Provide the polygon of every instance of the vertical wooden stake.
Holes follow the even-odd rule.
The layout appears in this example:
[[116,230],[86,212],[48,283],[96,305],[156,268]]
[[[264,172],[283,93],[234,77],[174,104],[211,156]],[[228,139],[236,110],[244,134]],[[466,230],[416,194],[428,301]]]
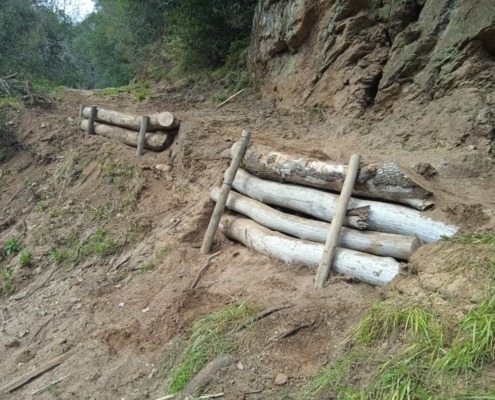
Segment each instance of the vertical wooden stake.
[[148,128],[149,120],[150,120],[149,116],[144,116],[141,118],[141,122],[140,129],[138,138],[137,153],[136,151],[137,156],[142,156],[144,148],[145,141],[147,128]]
[[83,106],[85,105],[80,105],[79,115],[79,119],[83,119],[83,111],[85,107]]
[[94,124],[96,119],[97,113],[97,107],[95,106],[91,106],[90,108],[90,112],[87,129],[86,131],[86,135],[90,135],[94,134]]
[[200,252],[205,255],[210,251],[214,236],[220,222],[225,206],[230,191],[242,158],[243,157],[250,138],[250,132],[243,130],[239,144],[238,150],[233,159],[229,169],[225,172],[224,180],[219,198],[216,204],[208,227],[205,236]]
[[333,259],[334,258],[341,230],[351,196],[354,185],[359,169],[360,155],[352,155],[348,168],[342,190],[336,206],[336,210],[332,219],[326,242],[315,280],[315,288],[323,288],[324,285],[329,275]]

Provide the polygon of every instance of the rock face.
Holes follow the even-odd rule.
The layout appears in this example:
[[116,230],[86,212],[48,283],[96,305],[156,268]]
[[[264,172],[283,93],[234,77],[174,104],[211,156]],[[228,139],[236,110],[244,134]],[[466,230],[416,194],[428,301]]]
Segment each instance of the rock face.
[[[369,110],[391,106],[405,99],[436,99],[466,88],[477,89],[481,98],[495,79],[495,4],[493,0],[263,0],[258,3],[254,21],[252,44],[249,59],[249,66],[265,99],[274,101],[283,107],[323,107],[337,113],[351,117],[364,116]],[[489,115],[483,126],[493,124],[493,115]],[[488,128],[482,135],[493,135],[492,128]]]

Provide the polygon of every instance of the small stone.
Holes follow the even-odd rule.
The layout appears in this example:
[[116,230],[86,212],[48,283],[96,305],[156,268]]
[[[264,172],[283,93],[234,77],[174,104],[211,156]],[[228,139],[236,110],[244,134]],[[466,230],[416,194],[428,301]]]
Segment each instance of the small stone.
[[44,129],[45,128],[46,128],[50,125],[48,123],[44,122],[39,126]]
[[288,380],[288,376],[284,374],[280,373],[276,376],[274,383],[277,385],[282,385],[286,384]]
[[122,302],[117,305],[120,307],[124,307],[125,303]]
[[11,119],[8,123],[9,126],[11,126],[15,125],[15,122],[12,120]]
[[147,307],[141,310],[141,311],[143,314],[148,312],[149,311],[149,307]]
[[170,165],[163,164],[159,164],[155,166],[156,169],[163,172],[168,172],[172,169]]
[[13,339],[13,340],[5,344],[4,343],[4,347],[9,348],[15,348],[20,346],[20,343],[18,339]]
[[101,373],[97,372],[93,372],[88,376],[87,380],[93,382],[97,380],[101,377]]
[[244,368],[243,364],[240,362],[239,361],[236,365],[238,369],[242,371]]
[[467,150],[470,151],[476,150],[476,146],[474,145],[469,145],[468,147],[467,145]]
[[150,373],[148,377],[148,380],[154,379],[153,378],[156,374],[159,371],[155,368],[153,368]]
[[25,330],[21,332],[20,331],[19,336],[20,338],[24,337],[29,334],[29,330]]

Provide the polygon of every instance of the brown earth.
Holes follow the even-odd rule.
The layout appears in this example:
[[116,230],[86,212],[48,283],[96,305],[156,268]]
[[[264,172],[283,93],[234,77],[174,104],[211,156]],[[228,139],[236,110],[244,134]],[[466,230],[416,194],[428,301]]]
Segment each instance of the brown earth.
[[[10,158],[1,166],[0,219],[0,243],[13,236],[20,237],[21,247],[32,251],[33,267],[21,267],[16,257],[7,257],[2,263],[15,269],[14,294],[0,299],[2,322],[0,333],[0,386],[60,354],[65,349],[76,347],[76,354],[55,369],[1,399],[29,399],[32,391],[67,374],[71,376],[53,388],[35,396],[39,399],[154,399],[164,395],[168,373],[182,350],[193,320],[238,301],[251,301],[265,308],[283,305],[292,305],[255,323],[251,330],[241,330],[234,364],[204,391],[208,393],[225,392],[225,399],[268,399],[297,391],[320,367],[340,354],[351,331],[372,303],[388,291],[337,277],[322,292],[313,288],[314,271],[302,266],[287,266],[217,235],[213,251],[221,251],[193,291],[189,287],[208,257],[198,252],[213,207],[208,192],[219,183],[228,163],[220,154],[239,138],[242,128],[251,130],[254,139],[279,147],[290,146],[327,155],[330,159],[346,163],[351,153],[361,153],[365,162],[395,160],[407,166],[430,162],[438,173],[427,179],[435,194],[436,209],[426,215],[460,225],[464,231],[493,229],[495,208],[494,164],[485,139],[477,139],[475,130],[466,130],[466,138],[451,137],[437,126],[453,124],[464,117],[467,122],[478,110],[456,110],[456,100],[445,96],[433,105],[452,117],[449,121],[426,120],[421,113],[428,105],[412,102],[408,113],[394,110],[376,122],[356,118],[352,125],[328,111],[316,109],[286,112],[260,100],[251,90],[218,111],[202,94],[176,87],[158,89],[152,100],[135,105],[127,95],[101,98],[90,92],[66,91],[52,107],[11,112],[12,126],[18,141]],[[138,114],[162,110],[173,111],[183,124],[171,150],[160,153],[146,152],[142,158],[136,158],[134,149],[98,136],[84,137],[78,127],[79,104],[93,104]],[[72,267],[68,265],[56,266],[50,261],[50,252],[67,244],[69,234],[77,230],[80,242],[102,227],[124,239],[115,257],[90,257]],[[169,173],[154,169],[157,164],[171,165]],[[411,277],[402,277],[400,282],[416,282],[418,270]],[[384,134],[400,121],[402,131]],[[468,293],[459,300],[466,305],[472,300]],[[434,290],[422,281],[419,290]]]

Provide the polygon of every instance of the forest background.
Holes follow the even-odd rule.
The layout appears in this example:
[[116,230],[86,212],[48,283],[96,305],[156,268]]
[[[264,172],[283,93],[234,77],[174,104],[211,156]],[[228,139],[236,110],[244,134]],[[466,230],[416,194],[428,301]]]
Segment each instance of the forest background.
[[133,82],[173,80],[207,71],[237,71],[236,82],[247,82],[247,75],[243,72],[256,0],[94,0],[94,11],[82,19],[71,16],[71,0],[3,0],[0,10],[0,77],[17,74],[39,87],[65,86],[85,89],[123,86]]

